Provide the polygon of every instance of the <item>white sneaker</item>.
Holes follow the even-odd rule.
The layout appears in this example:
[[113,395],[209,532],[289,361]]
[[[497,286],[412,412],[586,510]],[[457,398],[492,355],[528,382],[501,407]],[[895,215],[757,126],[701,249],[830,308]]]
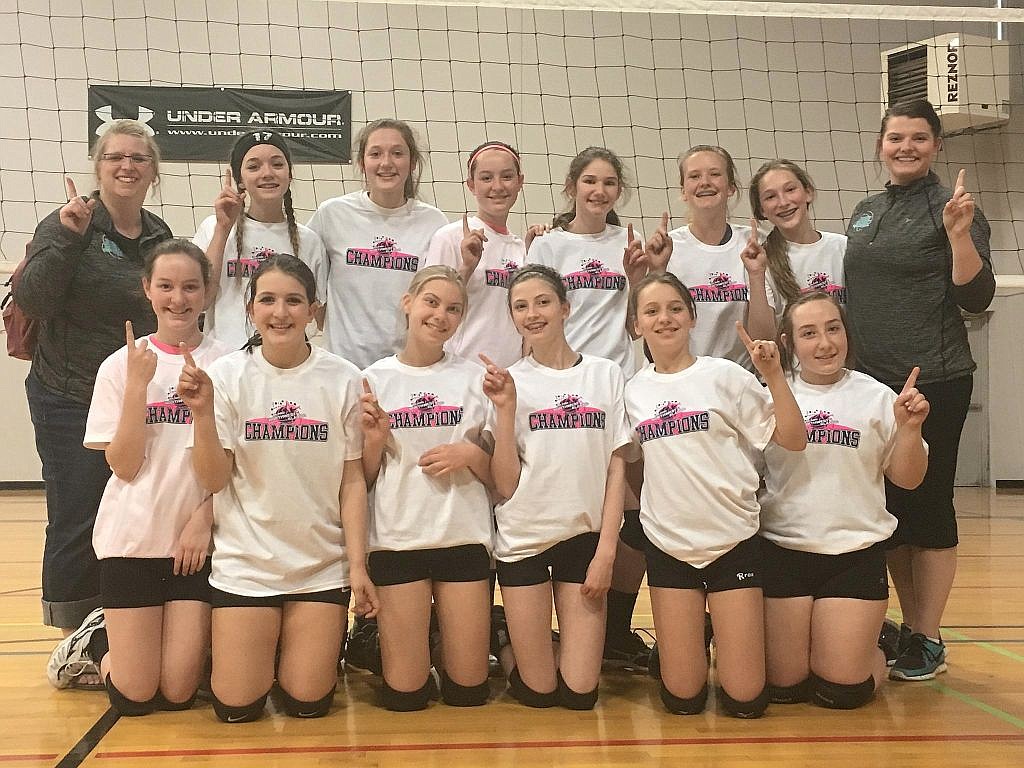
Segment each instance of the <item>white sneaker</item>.
[[60,689],[71,687],[76,679],[83,674],[98,674],[98,668],[88,653],[88,644],[94,632],[105,627],[103,609],[98,607],[88,615],[79,628],[62,640],[53,651],[48,662],[46,672],[48,680],[53,687]]

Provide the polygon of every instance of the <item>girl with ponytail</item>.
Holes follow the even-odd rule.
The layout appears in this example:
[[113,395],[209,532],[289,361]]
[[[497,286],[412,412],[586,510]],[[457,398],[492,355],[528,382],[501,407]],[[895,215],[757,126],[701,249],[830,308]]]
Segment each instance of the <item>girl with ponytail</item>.
[[776,291],[787,305],[804,293],[814,290],[826,292],[842,305],[846,303],[846,290],[843,277],[843,262],[847,239],[845,235],[816,231],[809,211],[816,192],[813,183],[805,170],[791,160],[775,159],[762,164],[752,179],[749,192],[751,209],[756,219],[770,222],[774,227],[763,246],[767,257],[768,271]]

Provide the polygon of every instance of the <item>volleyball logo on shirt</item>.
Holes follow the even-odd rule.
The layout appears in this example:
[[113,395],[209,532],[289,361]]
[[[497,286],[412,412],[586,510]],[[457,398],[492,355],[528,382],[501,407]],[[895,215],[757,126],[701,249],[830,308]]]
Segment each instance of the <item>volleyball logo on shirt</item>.
[[807,434],[808,443],[858,448],[861,435],[859,430],[839,424],[832,413],[823,409],[814,409],[804,413],[804,417]]
[[687,434],[691,433],[708,431],[710,427],[709,411],[687,410],[676,399],[660,402],[656,407],[654,417],[637,424],[634,430],[641,444],[650,440]]
[[401,252],[395,240],[390,237],[382,235],[374,238],[372,248],[348,248],[346,252],[346,261],[348,265],[398,271],[417,272],[419,263],[419,257]]
[[464,411],[462,406],[445,405],[441,399],[434,393],[425,391],[413,393],[410,398],[410,406],[392,411],[388,413],[391,429],[414,428],[449,427],[456,426],[461,423]]
[[146,424],[176,424],[187,425],[192,423],[192,414],[189,407],[183,401],[177,391],[175,386],[170,386],[167,391],[165,400],[160,402],[147,403],[147,411]]
[[845,304],[847,292],[846,288],[835,283],[835,282],[829,273],[822,271],[815,271],[807,275],[807,287],[802,290],[803,293],[814,291],[823,291],[834,297],[839,302]]
[[727,272],[716,271],[708,273],[707,284],[690,286],[690,292],[694,300],[698,302],[731,302],[748,301],[749,294],[747,285],[737,281]]
[[280,400],[272,403],[270,410],[270,417],[246,420],[245,425],[245,441],[268,440],[281,440],[311,442],[326,442],[328,438],[329,425],[325,422],[306,418],[300,406],[292,400]]
[[581,259],[579,271],[568,273],[563,276],[563,282],[567,290],[586,289],[591,289],[615,291],[623,291],[626,286],[626,278],[623,274],[612,271],[599,259],[593,258]]
[[856,231],[860,231],[869,227],[873,221],[873,214],[870,210],[863,213],[854,220],[851,225],[851,228]]
[[252,248],[248,257],[230,259],[226,261],[226,273],[228,278],[232,277],[247,278],[251,277],[263,262],[279,253],[270,247],[261,246]]
[[529,414],[528,423],[531,431],[555,429],[605,429],[606,414],[603,410],[590,406],[584,398],[578,394],[572,393],[556,395],[554,408],[538,410]]
[[501,267],[497,269],[485,269],[485,280],[487,286],[500,287],[507,289],[512,278],[521,265],[514,260],[506,257],[501,259]]

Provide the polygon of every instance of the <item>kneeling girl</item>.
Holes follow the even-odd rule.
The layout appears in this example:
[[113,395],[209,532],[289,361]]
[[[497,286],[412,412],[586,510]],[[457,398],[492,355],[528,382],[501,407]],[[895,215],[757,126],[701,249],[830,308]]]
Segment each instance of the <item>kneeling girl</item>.
[[828,708],[853,709],[866,703],[886,675],[885,657],[877,644],[888,600],[885,547],[898,522],[886,509],[884,479],[909,490],[921,483],[927,468],[927,452],[920,433],[930,405],[916,389],[916,367],[899,394],[865,374],[845,368],[849,347],[844,316],[834,298],[820,291],[803,295],[788,306],[782,320],[783,357],[791,369],[800,363],[791,384],[805,421],[809,446],[797,455],[770,445],[765,451],[765,489],[761,495],[768,680],[773,702],[786,703],[808,700]]
[[369,537],[369,571],[380,601],[379,625],[383,668],[383,703],[389,710],[404,711],[423,709],[434,691],[430,655],[431,597],[436,604],[442,652],[441,695],[447,705],[478,706],[488,699],[488,649],[490,618],[490,550],[492,537],[490,504],[484,483],[490,483],[490,457],[479,444],[488,404],[481,388],[482,366],[445,353],[443,346],[458,329],[467,308],[467,291],[460,274],[450,267],[437,265],[423,269],[415,276],[400,303],[409,327],[402,352],[374,363],[364,371],[362,414],[364,441],[362,463],[368,486],[374,490]]
[[261,264],[250,283],[246,308],[259,336],[245,349],[222,358],[206,372],[187,359],[178,390],[194,412],[193,465],[205,486],[215,492],[212,574],[212,687],[216,712],[227,723],[258,719],[276,677],[281,709],[295,717],[325,716],[333,699],[347,606],[354,591],[356,613],[375,611],[375,601],[365,568],[366,489],[361,466],[359,372],[352,364],[306,342],[304,331],[316,308],[315,280],[309,268],[295,256],[276,255]]
[[717,650],[718,700],[729,715],[748,718],[761,716],[766,708],[763,613],[758,528],[756,456],[770,441],[797,452],[807,444],[802,419],[788,386],[773,341],[752,341],[738,322],[736,330],[756,368],[767,384],[767,392],[753,375],[727,359],[694,356],[690,351],[690,333],[696,321],[694,302],[687,288],[672,273],[652,274],[638,282],[631,295],[630,313],[654,360],[626,384],[626,409],[644,460],[640,518],[646,538],[648,580],[660,655],[661,697],[668,710],[679,715],[703,712],[708,694],[708,670],[704,641],[704,604],[710,607]]

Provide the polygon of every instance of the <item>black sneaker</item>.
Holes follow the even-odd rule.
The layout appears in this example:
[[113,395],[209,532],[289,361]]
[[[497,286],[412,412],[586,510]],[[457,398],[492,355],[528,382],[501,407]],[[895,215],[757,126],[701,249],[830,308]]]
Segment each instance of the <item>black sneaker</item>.
[[603,654],[603,661],[606,666],[631,670],[648,670],[651,653],[651,649],[638,632],[634,631],[620,637],[606,639]]
[[379,676],[382,674],[382,663],[378,626],[376,619],[357,618],[349,634],[345,651],[345,665],[354,669],[367,671]]
[[712,620],[710,612],[705,612],[704,617],[704,641],[707,661],[710,663],[712,654],[712,646],[714,635]]
[[648,673],[652,678],[660,680],[661,679],[660,668],[660,658],[657,641],[655,642],[650,650],[648,665]]

